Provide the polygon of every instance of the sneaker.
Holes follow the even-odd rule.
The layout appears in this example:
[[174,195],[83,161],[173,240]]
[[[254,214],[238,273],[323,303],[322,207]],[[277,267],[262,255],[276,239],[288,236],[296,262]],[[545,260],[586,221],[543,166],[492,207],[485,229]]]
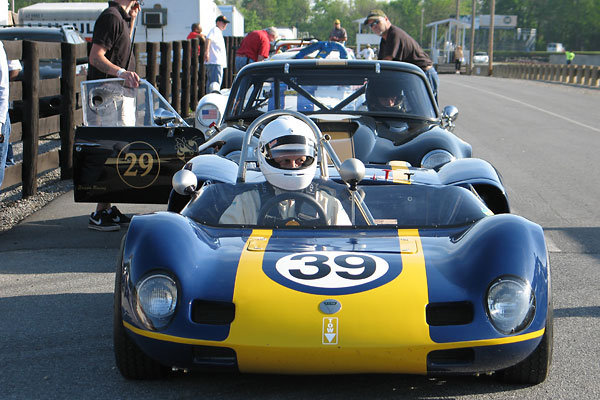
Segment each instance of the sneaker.
[[107,213],[112,222],[118,224],[122,225],[126,225],[130,223],[131,222],[131,218],[121,213],[116,206],[112,206],[108,211],[107,209]]
[[88,228],[90,229],[102,231],[118,231],[120,228],[119,224],[112,221],[111,217],[105,209],[101,211],[92,213],[89,218]]

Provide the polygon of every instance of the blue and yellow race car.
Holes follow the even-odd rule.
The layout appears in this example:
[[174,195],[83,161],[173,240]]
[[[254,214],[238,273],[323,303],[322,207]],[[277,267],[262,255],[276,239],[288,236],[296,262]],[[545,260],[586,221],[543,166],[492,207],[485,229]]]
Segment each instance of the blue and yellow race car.
[[[545,380],[550,366],[552,349],[552,310],[549,260],[541,226],[509,212],[505,189],[497,172],[488,162],[473,158],[453,160],[437,169],[417,168],[402,160],[368,165],[353,157],[339,158],[335,141],[306,116],[294,111],[274,110],[261,115],[247,128],[238,162],[211,153],[194,156],[173,178],[173,189],[188,201],[180,212],[167,211],[135,216],[124,239],[116,274],[114,344],[117,366],[124,377],[132,379],[160,378],[172,370],[228,370],[246,372],[304,374],[391,373],[432,375],[493,373],[506,382],[536,384]],[[271,190],[256,154],[275,151],[275,140],[260,145],[269,125],[282,117],[296,118],[306,124],[314,136],[316,169],[305,190],[289,191]],[[254,218],[238,221],[226,218],[233,207],[249,208],[253,201],[260,205]],[[334,221],[327,215],[333,205],[345,216]],[[320,196],[330,200],[325,207],[314,200]],[[294,211],[283,216],[280,209],[287,206]]]

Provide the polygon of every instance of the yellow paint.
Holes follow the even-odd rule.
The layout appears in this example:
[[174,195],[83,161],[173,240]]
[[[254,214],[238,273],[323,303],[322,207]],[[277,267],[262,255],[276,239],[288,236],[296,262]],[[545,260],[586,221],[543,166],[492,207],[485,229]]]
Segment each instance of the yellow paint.
[[392,170],[392,178],[394,183],[412,184],[411,183],[406,174],[406,173],[410,172],[409,168],[410,164],[404,161],[391,161],[389,164]]
[[[429,351],[469,347],[499,345],[534,339],[544,334],[543,330],[527,334],[494,339],[448,343],[436,343],[431,340],[425,318],[425,308],[428,302],[427,282],[422,244],[417,230],[398,230],[403,268],[400,275],[391,282],[369,291],[346,295],[315,295],[292,290],[273,281],[262,272],[263,256],[271,235],[270,230],[254,230],[240,259],[233,299],[236,306],[236,317],[231,326],[229,338],[221,342],[175,337],[139,329],[125,322],[124,326],[139,335],[172,342],[233,348],[237,354],[239,369],[244,372],[287,373],[294,374],[309,373],[316,374],[339,373],[403,373],[426,374],[426,359]],[[320,302],[333,297],[342,304],[342,310],[332,315],[324,315],[318,308]],[[326,316],[336,318],[335,327],[337,344],[324,344]]]

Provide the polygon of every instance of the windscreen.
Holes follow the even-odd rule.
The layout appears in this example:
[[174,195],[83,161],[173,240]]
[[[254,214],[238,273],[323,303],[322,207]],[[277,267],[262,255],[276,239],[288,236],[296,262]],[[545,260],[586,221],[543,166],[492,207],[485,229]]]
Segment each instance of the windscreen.
[[436,118],[436,112],[430,97],[424,80],[417,74],[394,70],[376,72],[375,69],[353,69],[339,67],[315,71],[306,69],[293,69],[288,73],[274,73],[275,69],[262,71],[256,70],[241,77],[230,96],[234,98],[229,104],[226,118],[234,120],[238,118],[254,117],[270,110],[281,109],[297,111],[305,114],[318,113],[384,114],[392,116],[413,116],[427,118]]
[[[368,227],[366,220],[352,199],[351,194],[346,185],[329,180],[315,180],[306,190],[298,192],[288,192],[276,189],[267,183],[253,184],[208,184],[201,189],[200,195],[189,204],[181,213],[203,224],[211,226],[236,227],[262,227],[288,229],[303,227],[315,228],[332,226],[345,227]],[[447,186],[433,186],[413,184],[388,185],[374,184],[359,187],[365,203],[377,226],[412,228],[435,228],[470,224],[492,213],[471,191],[461,187]],[[313,204],[296,193],[311,197],[320,205],[325,214],[336,213],[321,218]],[[294,222],[295,214],[300,214],[299,223]],[[268,204],[275,196],[280,196],[273,204]]]

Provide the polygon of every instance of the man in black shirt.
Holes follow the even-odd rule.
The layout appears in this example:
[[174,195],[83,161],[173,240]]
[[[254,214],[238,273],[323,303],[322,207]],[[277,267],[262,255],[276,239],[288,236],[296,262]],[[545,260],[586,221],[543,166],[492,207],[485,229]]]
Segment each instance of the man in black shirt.
[[96,21],[92,41],[92,46],[89,57],[90,70],[88,75],[88,79],[102,79],[116,77],[124,79],[126,86],[133,87],[139,86],[139,77],[135,71],[135,58],[131,56],[132,29],[141,6],[137,0],[117,0],[108,2],[109,7],[102,12]]
[[[89,66],[88,79],[92,80],[118,77],[124,79],[124,86],[134,88],[139,86],[140,79],[135,70],[135,58],[131,55],[132,33],[136,18],[140,8],[139,2],[135,0],[115,0],[108,3],[109,7],[102,12],[95,22],[92,44],[89,56]],[[123,214],[114,206],[109,203],[98,203],[95,211],[90,215],[88,227],[95,230],[104,231],[112,231],[119,230],[121,225],[125,225],[130,222],[130,218]],[[121,113],[123,125],[135,125],[135,98],[124,98]]]
[[408,33],[396,26],[392,25],[384,12],[378,8],[370,11],[363,24],[369,26],[374,33],[381,37],[380,46],[378,56],[378,60],[391,60],[411,63],[421,68],[425,73],[428,79],[436,101],[437,102],[438,95],[439,80],[437,72],[433,66],[433,62],[421,47]]

